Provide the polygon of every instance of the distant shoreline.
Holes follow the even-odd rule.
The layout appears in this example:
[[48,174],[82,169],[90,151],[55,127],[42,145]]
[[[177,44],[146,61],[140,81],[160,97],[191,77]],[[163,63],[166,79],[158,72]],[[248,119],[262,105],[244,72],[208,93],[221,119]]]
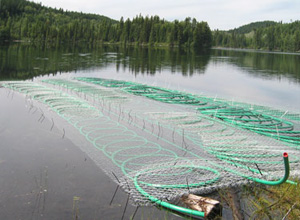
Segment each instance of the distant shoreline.
[[276,51],[263,50],[257,49],[240,48],[235,48],[219,47],[213,47],[210,49],[219,50],[226,50],[231,51],[248,52],[264,53],[273,54],[279,54],[296,55],[300,55],[300,52],[292,52]]

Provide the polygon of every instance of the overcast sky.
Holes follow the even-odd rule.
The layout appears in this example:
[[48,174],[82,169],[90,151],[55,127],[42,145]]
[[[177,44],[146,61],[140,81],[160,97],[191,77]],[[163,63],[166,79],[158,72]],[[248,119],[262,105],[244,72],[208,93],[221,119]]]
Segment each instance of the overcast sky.
[[257,21],[271,20],[276,21],[282,21],[286,23],[291,21],[300,20],[300,0],[144,0],[61,0],[32,0],[46,6],[66,9],[70,11],[75,11],[99,14],[118,20],[123,16],[125,19],[129,18],[131,19],[137,15],[142,14],[143,16],[150,15],[156,15],[169,21],[172,21],[176,19],[182,20],[188,17],[196,18],[199,21],[207,21],[211,29],[227,30]]

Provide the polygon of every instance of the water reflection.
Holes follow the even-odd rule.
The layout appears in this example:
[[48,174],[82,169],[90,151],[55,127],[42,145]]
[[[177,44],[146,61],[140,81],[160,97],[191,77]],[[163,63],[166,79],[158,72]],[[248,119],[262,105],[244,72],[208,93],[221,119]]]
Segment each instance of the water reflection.
[[169,70],[172,72],[181,72],[183,76],[190,75],[190,76],[196,73],[204,73],[206,69],[208,63],[210,59],[210,53],[209,51],[202,54],[197,54],[193,52],[183,50],[178,48],[166,49],[134,48],[126,48],[117,58],[116,62],[117,70],[121,68],[126,69],[135,74],[140,74],[138,73],[146,74],[144,73],[153,75],[158,72],[165,70]]
[[[64,47],[57,49],[41,48],[24,44],[14,44],[9,46],[0,47],[0,80],[29,79],[40,75],[55,74],[63,72],[67,72],[94,67],[100,67],[104,65],[99,61],[101,57],[98,55],[103,53],[104,48],[97,48],[95,49],[83,47]],[[89,53],[92,49],[93,53]]]
[[16,44],[9,46],[0,48],[0,56],[1,60],[0,69],[1,73],[0,80],[29,79],[39,75],[54,74],[73,71],[99,68],[114,64],[117,70],[123,69],[127,69],[136,74],[154,74],[168,68],[171,72],[180,71],[184,75],[191,75],[195,73],[204,73],[210,58],[208,54],[199,56],[194,53],[183,51],[179,49],[160,49],[136,48],[132,47],[128,48],[113,46],[106,46],[95,48],[87,48],[83,46],[71,47],[65,47],[57,49],[44,48],[40,48],[24,44]]
[[229,59],[218,59],[217,62],[223,62],[230,63],[234,65],[242,68],[248,74],[253,77],[268,79],[279,79],[286,78],[293,82],[300,83],[300,54],[268,53],[249,51],[218,50],[214,50],[213,55],[216,58],[224,57]]
[[286,78],[290,81],[300,84],[300,55],[282,54],[276,54],[253,52],[222,50],[213,50],[202,53],[197,53],[176,48],[171,49],[156,48],[156,49],[128,47],[127,48],[116,46],[106,46],[94,48],[88,48],[84,45],[73,47],[62,47],[57,49],[43,48],[36,47],[24,44],[14,44],[6,47],[0,47],[0,80],[30,79],[36,76],[43,75],[82,70],[98,69],[115,66],[117,71],[128,71],[135,75],[142,74],[154,75],[163,71],[168,71],[172,73],[179,72],[184,76],[191,76],[194,74],[202,74],[206,73],[207,67],[210,62],[215,63],[224,63],[241,68],[243,73],[246,73],[253,77],[268,79],[277,79]]

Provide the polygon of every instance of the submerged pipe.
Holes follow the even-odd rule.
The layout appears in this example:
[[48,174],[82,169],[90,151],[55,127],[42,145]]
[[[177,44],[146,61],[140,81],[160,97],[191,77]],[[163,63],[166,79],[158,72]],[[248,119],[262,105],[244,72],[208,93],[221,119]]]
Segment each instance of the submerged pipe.
[[[140,187],[139,183],[138,178],[141,174],[142,173],[138,173],[134,178],[134,183],[137,190],[143,195],[151,201],[159,205],[164,207],[184,214],[197,216],[201,217],[205,217],[207,213],[203,212],[189,209],[177,206],[161,200],[152,196],[143,189]],[[288,179],[290,170],[289,165],[288,154],[284,152],[283,156],[285,169],[285,172],[284,177],[276,181],[270,181],[264,180],[257,178],[251,177],[231,169],[224,169],[231,172],[235,174],[253,181],[264,184],[271,185],[278,185],[283,183]],[[49,103],[45,103],[47,104],[53,109],[54,109],[58,110],[56,112],[61,116],[66,119],[63,114],[63,110],[62,112],[63,107],[54,106]],[[85,104],[79,103],[80,107],[82,106],[85,108],[89,108],[89,106],[85,106]],[[70,101],[74,106],[75,102],[76,101]],[[86,134],[87,139],[89,140],[87,135]],[[75,125],[73,124],[76,128],[76,123]],[[93,142],[95,147],[95,142]],[[64,128],[63,131],[65,132]],[[125,161],[126,162],[129,160]],[[123,168],[122,169],[124,172]]]
[[142,195],[146,197],[152,202],[157,204],[158,205],[163,207],[177,212],[182,213],[186,215],[192,215],[200,217],[206,217],[206,213],[204,212],[199,211],[186,208],[175,205],[161,200],[152,196],[141,188],[139,184],[137,179],[138,177],[141,173],[140,173],[136,175],[134,179],[134,183],[136,188]]
[[[140,193],[146,197],[152,202],[156,203],[156,204],[171,210],[188,215],[192,215],[200,217],[206,217],[207,213],[182,207],[166,202],[152,196],[144,190],[142,188],[138,183],[138,177],[143,173],[139,172],[134,178],[134,184],[136,188]],[[283,155],[285,170],[284,176],[280,179],[276,181],[272,181],[264,180],[243,175],[245,177],[253,181],[267,185],[278,185],[283,183],[286,182],[289,176],[290,170],[288,155],[288,153],[284,152]]]

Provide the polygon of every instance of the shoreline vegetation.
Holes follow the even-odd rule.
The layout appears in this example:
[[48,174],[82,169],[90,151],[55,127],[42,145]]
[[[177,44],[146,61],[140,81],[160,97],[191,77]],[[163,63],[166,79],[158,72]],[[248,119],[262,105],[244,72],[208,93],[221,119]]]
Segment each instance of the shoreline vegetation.
[[42,5],[24,0],[2,0],[0,10],[0,15],[1,19],[0,26],[0,42],[7,42],[15,40],[29,41],[33,43],[42,43],[47,45],[59,47],[62,44],[68,43],[75,44],[79,42],[85,42],[94,45],[98,45],[104,42],[125,44],[144,45],[159,45],[180,46],[199,50],[211,47],[212,39],[212,33],[207,23],[203,21],[199,22],[195,19],[187,18],[183,21],[176,20],[173,22],[166,21],[158,16],[145,17],[139,15],[132,19],[127,19],[125,22],[122,16],[119,22],[104,16],[74,12],[69,12],[62,9],[55,9],[43,6]]
[[268,21],[261,22],[256,22],[245,25],[236,29],[231,30],[227,31],[218,31],[220,30],[213,31],[213,40],[212,45],[216,47],[236,48],[245,49],[251,49],[275,52],[300,52],[300,21],[295,21],[291,23],[287,23]]
[[294,52],[284,51],[276,50],[272,51],[265,49],[261,49],[243,48],[234,48],[228,47],[214,46],[210,49],[217,50],[235,51],[244,52],[250,52],[260,53],[273,54],[277,54],[296,55],[300,55],[300,51]]
[[0,5],[0,45],[7,44],[11,42],[27,42],[37,45],[42,45],[48,47],[60,47],[66,44],[73,45],[84,43],[89,44],[95,47],[105,44],[112,44],[140,46],[169,47],[180,47],[199,51],[211,48],[222,47],[220,48],[249,49],[276,52],[300,52],[300,21],[296,21],[288,23],[269,21],[254,22],[229,31],[215,30],[211,30],[208,23],[204,21],[199,22],[194,18],[187,17],[184,21],[175,20],[172,22],[162,19],[158,16],[146,16],[138,15],[134,18],[124,20],[122,16],[119,21],[114,20],[102,15],[90,14],[79,12],[66,11],[62,9],[50,8],[37,3],[32,2],[25,0],[1,0]]

